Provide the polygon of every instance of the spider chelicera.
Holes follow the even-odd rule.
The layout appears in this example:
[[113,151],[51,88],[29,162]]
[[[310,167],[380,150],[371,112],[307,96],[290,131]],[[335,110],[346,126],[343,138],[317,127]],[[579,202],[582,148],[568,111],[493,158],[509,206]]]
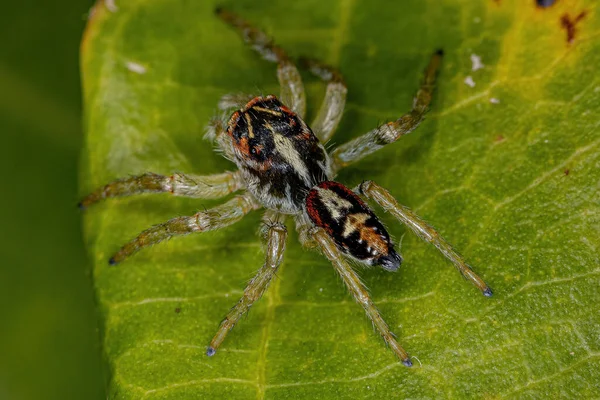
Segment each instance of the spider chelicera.
[[414,213],[396,201],[387,190],[371,181],[365,181],[352,190],[332,180],[339,170],[382,148],[415,129],[423,119],[431,100],[436,76],[441,63],[442,51],[433,53],[410,112],[328,152],[321,145],[330,139],[340,121],[345,103],[347,88],[340,74],[333,68],[315,60],[302,59],[303,66],[327,83],[325,98],[311,128],[303,121],[305,113],[305,95],[300,75],[292,59],[265,34],[231,12],[217,8],[217,15],[240,32],[246,41],[263,57],[278,64],[277,74],[281,88],[280,99],[274,96],[258,97],[239,95],[225,95],[218,105],[221,110],[237,109],[226,122],[215,118],[209,125],[207,138],[215,142],[225,157],[237,165],[238,171],[206,176],[179,174],[167,176],[150,173],[114,181],[87,196],[79,205],[82,209],[104,198],[144,193],[167,193],[194,198],[219,198],[234,192],[240,193],[220,206],[186,217],[178,217],[147,229],[121,248],[108,262],[113,266],[141,249],[175,236],[220,229],[236,222],[251,211],[265,207],[263,237],[266,248],[265,263],[245,289],[243,296],[222,322],[205,354],[214,355],[228,333],[238,321],[263,294],[282,263],[287,233],[284,221],[289,215],[294,218],[301,242],[305,247],[318,249],[329,259],[352,295],[363,308],[384,340],[407,367],[412,365],[409,355],[400,345],[370,298],[365,286],[350,264],[354,262],[396,271],[402,260],[383,225],[361,197],[372,200],[403,223],[422,239],[431,243],[456,266],[462,275],[470,281],[487,297],[493,294],[485,282],[474,273],[461,256],[430,226]]

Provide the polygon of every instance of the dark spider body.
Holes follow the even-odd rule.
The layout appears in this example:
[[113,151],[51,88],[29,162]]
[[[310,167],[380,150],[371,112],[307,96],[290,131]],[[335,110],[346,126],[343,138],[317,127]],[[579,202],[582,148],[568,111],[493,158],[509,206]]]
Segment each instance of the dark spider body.
[[233,113],[228,123],[227,133],[231,137],[234,150],[235,162],[242,173],[248,189],[265,207],[288,214],[297,214],[303,210],[305,199],[310,189],[329,178],[330,172],[329,159],[325,150],[310,128],[299,116],[284,105],[274,95],[264,97],[257,97],[248,102],[245,107]]
[[247,188],[258,198],[265,207],[281,212],[297,214],[305,211],[316,226],[324,228],[334,240],[339,249],[359,261],[371,265],[380,265],[387,270],[397,271],[402,259],[395,251],[389,235],[375,214],[357,195],[340,183],[329,181],[329,160],[323,147],[306,123],[273,95],[253,98],[241,109],[233,113],[228,123],[227,133],[231,137],[234,150],[235,162],[243,173]]
[[399,268],[402,259],[399,254],[395,251],[389,235],[382,224],[370,208],[352,191],[340,183],[331,181],[324,181],[309,191],[306,201],[306,211],[314,224],[324,229],[331,236],[342,251],[361,262],[371,265],[380,265],[386,270],[395,271]]

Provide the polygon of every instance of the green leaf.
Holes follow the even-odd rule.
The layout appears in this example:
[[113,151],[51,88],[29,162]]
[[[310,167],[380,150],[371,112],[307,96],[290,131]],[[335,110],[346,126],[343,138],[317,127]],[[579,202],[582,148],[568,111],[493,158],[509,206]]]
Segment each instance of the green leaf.
[[[496,292],[489,300],[467,284],[433,247],[416,239],[388,215],[382,217],[401,244],[405,262],[398,274],[370,268],[359,271],[384,316],[417,364],[411,369],[403,367],[385,347],[324,258],[302,249],[292,233],[282,269],[264,297],[231,333],[215,357],[207,358],[204,351],[223,317],[264,260],[259,239],[260,212],[253,213],[234,226],[212,233],[179,238],[143,251],[114,268],[106,261],[120,246],[148,226],[219,203],[156,195],[110,200],[87,210],[85,227],[104,327],[104,352],[111,372],[109,394],[117,399],[262,398],[490,398],[597,397],[600,377],[599,270],[600,224],[600,78],[599,15],[593,1],[559,2],[548,8],[537,8],[534,1],[423,2],[345,1],[278,2],[258,0],[228,6],[275,37],[292,56],[311,55],[339,67],[349,86],[349,104],[334,143],[342,143],[408,110],[431,51],[441,47],[446,55],[431,114],[417,131],[338,175],[338,180],[350,186],[369,178],[387,187],[403,203],[415,209],[459,249]],[[213,15],[215,1],[144,1],[116,2],[117,11],[98,4],[82,44],[87,133],[82,194],[114,179],[147,171],[213,173],[233,168],[201,137],[221,95],[239,92],[278,93],[274,65],[259,59],[231,29]],[[325,90],[322,83],[305,73],[311,119]],[[576,22],[573,41],[567,41],[566,20],[575,21],[580,12],[588,13]],[[471,54],[480,56],[485,68],[472,71]],[[464,84],[468,75],[476,86]]]

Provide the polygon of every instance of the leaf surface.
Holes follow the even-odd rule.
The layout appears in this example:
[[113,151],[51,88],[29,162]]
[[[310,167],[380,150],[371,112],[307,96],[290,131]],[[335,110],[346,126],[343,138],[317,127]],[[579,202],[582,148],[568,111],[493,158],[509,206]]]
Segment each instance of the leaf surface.
[[[415,361],[415,368],[404,368],[385,347],[324,258],[303,250],[292,232],[282,269],[262,300],[231,333],[215,357],[207,358],[204,351],[223,317],[264,260],[259,239],[260,212],[253,213],[234,226],[212,233],[178,238],[143,251],[114,268],[107,265],[108,258],[141,230],[177,215],[188,215],[219,202],[173,198],[166,194],[109,200],[86,211],[85,232],[95,265],[94,276],[103,323],[104,350],[110,373],[110,396],[115,399],[262,398],[483,398],[596,397],[600,375],[599,281],[600,211],[600,78],[600,20],[593,1],[558,2],[549,8],[537,8],[534,1],[400,1],[303,1],[292,4],[258,0],[228,6],[273,36],[293,56],[310,55],[339,67],[349,86],[348,106],[333,143],[344,142],[408,110],[431,51],[442,47],[446,54],[432,110],[418,130],[341,173],[337,180],[351,187],[365,179],[374,179],[439,229],[494,289],[495,296],[488,300],[467,284],[433,247],[416,239],[388,215],[381,216],[400,243],[405,262],[397,274],[369,268],[360,272],[381,311]],[[117,10],[98,3],[81,46],[87,137],[83,163],[82,194],[117,178],[149,171],[168,174],[174,171],[207,174],[234,168],[202,139],[204,126],[215,112],[219,97],[227,93],[278,93],[274,65],[259,59],[231,29],[214,16],[215,1],[116,1]],[[315,78],[304,73],[311,120],[325,89]],[[484,67],[473,71],[472,55],[480,57]]]

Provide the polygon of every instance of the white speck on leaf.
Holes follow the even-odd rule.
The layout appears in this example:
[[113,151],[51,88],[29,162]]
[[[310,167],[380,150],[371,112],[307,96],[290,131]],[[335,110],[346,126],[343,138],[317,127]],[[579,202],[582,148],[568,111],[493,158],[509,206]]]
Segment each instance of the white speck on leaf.
[[481,61],[481,57],[473,53],[470,57],[472,64],[472,71],[476,71],[480,69],[484,68],[484,64]]
[[479,17],[475,17],[473,20],[473,22],[477,24],[481,22],[481,18]]
[[87,16],[88,21],[90,19],[94,16],[96,10],[95,6],[92,6],[89,10]]
[[500,102],[500,100],[494,97],[493,97],[489,99],[490,103],[495,104],[499,104]]
[[323,288],[320,288],[319,291],[322,292],[323,292]]
[[115,0],[105,0],[105,5],[107,9],[111,12],[117,12],[119,8],[118,7],[115,3]]
[[467,86],[471,87],[475,87],[476,84],[471,76],[467,76],[464,80],[464,82]]
[[127,69],[130,71],[140,74],[145,74],[146,72],[146,67],[138,63],[130,61],[129,60],[126,64]]

